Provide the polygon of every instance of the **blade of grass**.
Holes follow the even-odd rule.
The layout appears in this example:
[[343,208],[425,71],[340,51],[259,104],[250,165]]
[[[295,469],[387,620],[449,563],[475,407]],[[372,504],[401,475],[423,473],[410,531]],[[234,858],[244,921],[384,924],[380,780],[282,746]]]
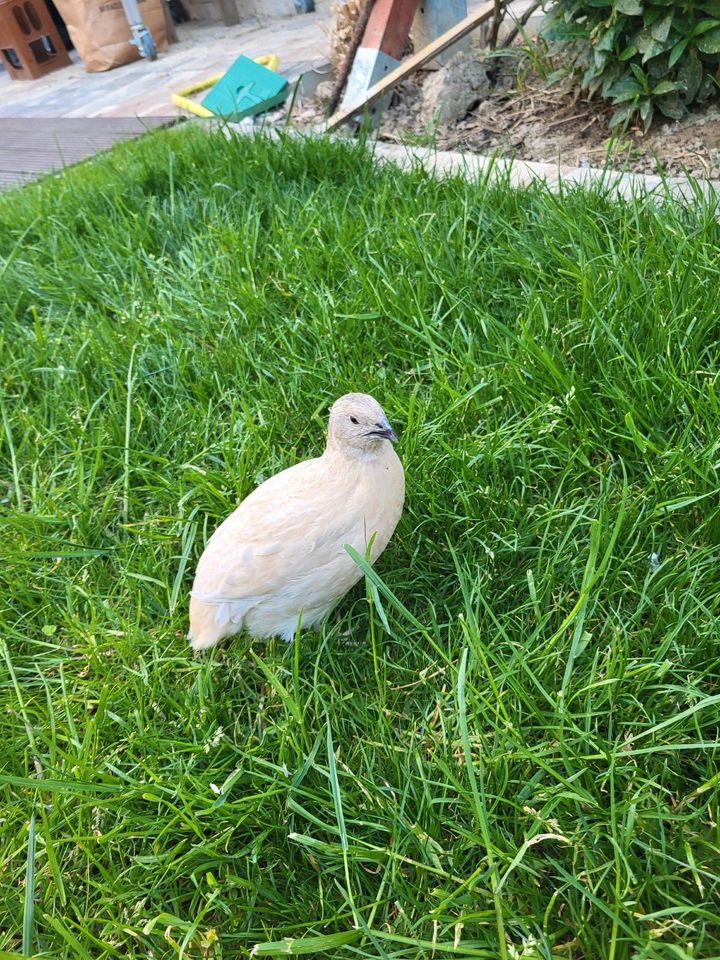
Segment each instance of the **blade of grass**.
[[328,761],[328,769],[334,809],[342,848],[343,864],[347,897],[352,909],[355,926],[359,926],[350,877],[348,851],[349,845],[343,810],[342,799],[337,772],[331,726],[328,718],[326,722],[326,745]]
[[507,946],[502,904],[494,853],[488,821],[487,806],[484,783],[484,765],[482,756],[478,753],[477,773],[473,758],[467,719],[466,678],[468,655],[468,648],[465,647],[462,652],[457,681],[458,724],[467,773],[473,798],[477,822],[483,838],[489,869],[497,929],[498,950],[501,960],[507,960]]
[[340,933],[326,935],[295,938],[286,938],[281,941],[259,943],[254,945],[250,952],[250,956],[295,956],[308,955],[312,956],[325,953],[355,942],[361,937],[359,929]]
[[28,835],[28,846],[26,862],[22,933],[22,952],[24,956],[29,957],[33,955],[33,944],[35,937],[34,917],[35,907],[35,814],[33,813],[29,822]]

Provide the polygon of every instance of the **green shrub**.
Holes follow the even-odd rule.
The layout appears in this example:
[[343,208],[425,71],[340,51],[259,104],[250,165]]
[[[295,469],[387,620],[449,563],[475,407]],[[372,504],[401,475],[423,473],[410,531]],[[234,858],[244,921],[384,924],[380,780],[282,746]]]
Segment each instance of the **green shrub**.
[[690,104],[705,101],[717,91],[720,74],[720,0],[687,0],[683,2],[659,0],[556,0],[549,17],[548,39],[560,41],[571,56],[571,63],[581,76],[581,86],[592,95],[598,94],[618,107],[609,122],[611,126],[626,125],[638,114],[647,129],[656,111],[676,120],[682,117]]

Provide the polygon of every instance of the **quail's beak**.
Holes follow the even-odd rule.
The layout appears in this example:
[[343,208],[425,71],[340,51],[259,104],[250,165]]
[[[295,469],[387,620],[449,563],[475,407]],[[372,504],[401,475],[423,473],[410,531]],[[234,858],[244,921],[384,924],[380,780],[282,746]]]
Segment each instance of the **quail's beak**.
[[375,425],[376,428],[368,432],[367,436],[376,437],[389,440],[394,444],[398,442],[397,436],[387,419],[384,418]]

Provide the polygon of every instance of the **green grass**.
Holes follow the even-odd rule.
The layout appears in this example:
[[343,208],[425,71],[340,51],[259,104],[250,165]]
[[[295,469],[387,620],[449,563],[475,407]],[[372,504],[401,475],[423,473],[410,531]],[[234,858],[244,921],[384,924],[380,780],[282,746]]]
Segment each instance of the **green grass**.
[[[351,958],[568,958],[572,960],[682,960],[720,956],[719,714],[720,710],[720,372],[720,227],[709,203],[660,210],[645,199],[619,206],[604,194],[477,185],[376,168],[361,147],[323,143],[232,141],[189,125],[123,147],[55,179],[0,197],[2,364],[0,735],[0,950],[59,958],[229,958],[291,954]],[[376,570],[343,604],[339,621],[288,646],[237,638],[211,655],[192,660],[186,642],[186,597],[195,562],[210,530],[265,476],[321,450],[327,406],[348,389],[373,392],[399,429],[409,489],[404,519]]]

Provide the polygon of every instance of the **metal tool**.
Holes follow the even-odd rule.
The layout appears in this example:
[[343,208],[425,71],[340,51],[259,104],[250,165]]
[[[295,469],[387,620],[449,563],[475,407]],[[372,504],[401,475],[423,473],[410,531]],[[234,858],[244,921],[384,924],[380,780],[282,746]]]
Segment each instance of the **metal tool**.
[[142,57],[153,61],[157,59],[157,51],[155,43],[149,30],[143,22],[136,0],[122,0],[122,5],[132,33],[131,43],[137,47]]

